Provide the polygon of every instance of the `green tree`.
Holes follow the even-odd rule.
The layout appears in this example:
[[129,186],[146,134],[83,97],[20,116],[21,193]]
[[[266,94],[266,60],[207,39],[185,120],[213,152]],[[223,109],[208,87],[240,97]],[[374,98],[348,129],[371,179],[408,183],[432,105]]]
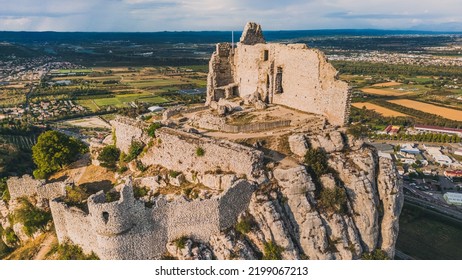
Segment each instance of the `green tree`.
[[101,166],[105,167],[109,169],[113,169],[115,168],[120,156],[120,150],[116,147],[114,145],[111,145],[104,147],[101,151],[97,159],[101,162]]
[[55,131],[47,131],[38,136],[37,144],[32,147],[33,158],[34,162],[37,166],[37,168],[34,172],[34,176],[37,178],[46,178],[52,173],[57,171],[76,160],[80,155],[87,152],[88,148],[80,141],[72,137],[70,137],[62,133]]
[[324,151],[324,150],[320,148],[315,148],[317,149],[310,149],[306,152],[304,160],[305,164],[311,169],[318,178],[322,175],[329,173],[328,159],[327,155]]

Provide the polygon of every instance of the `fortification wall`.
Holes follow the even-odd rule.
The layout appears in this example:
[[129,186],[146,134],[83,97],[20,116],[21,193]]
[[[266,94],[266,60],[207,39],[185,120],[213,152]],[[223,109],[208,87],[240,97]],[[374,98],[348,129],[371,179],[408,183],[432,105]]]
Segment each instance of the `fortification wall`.
[[218,89],[218,88],[234,83],[232,59],[231,58],[232,52],[230,43],[222,43],[216,45],[216,50],[213,54],[211,59],[209,63],[209,69],[210,69],[207,80],[207,94],[206,105],[209,105],[211,101],[216,101],[226,96],[226,92],[225,89]]
[[[337,72],[332,65],[328,63],[322,51],[308,48],[305,44],[265,44],[261,31],[260,25],[252,23],[247,25],[240,42],[233,52],[229,52],[228,61],[218,55],[218,44],[217,50],[212,56],[209,69],[207,99],[207,105],[227,96],[220,94],[220,88],[232,82],[238,84],[238,95],[251,103],[260,100],[267,103],[279,104],[310,113],[325,115],[330,123],[336,125],[343,125],[347,122],[350,108],[350,93],[348,84],[337,79]],[[231,73],[232,77],[220,77],[222,72]],[[231,71],[226,70],[230,63]]]
[[10,177],[7,181],[7,185],[12,199],[16,199],[20,197],[32,197],[37,195],[39,198],[46,199],[51,199],[65,195],[66,191],[65,190],[66,182],[60,182],[45,184],[45,180],[35,180],[32,176],[28,175],[24,175],[23,177]]
[[[268,44],[246,45],[240,44],[236,49],[234,57],[235,73],[236,80],[239,81],[239,93],[242,98],[258,92],[261,100],[276,104],[280,104],[303,111],[324,115],[328,118],[329,122],[336,125],[344,125],[347,119],[349,100],[349,87],[347,83],[336,79],[337,71],[327,61],[322,52],[309,48],[303,44],[286,45],[282,44]],[[281,76],[282,90],[278,89],[278,72]],[[264,52],[268,52],[267,60],[263,60]]]
[[[202,173],[219,169],[223,171],[246,175],[250,179],[254,179],[259,176],[259,172],[263,166],[263,153],[254,149],[228,141],[212,139],[202,136],[168,128],[161,128],[156,131],[156,137],[159,139],[158,144],[150,148],[146,154],[141,160],[145,165],[150,165],[154,164],[163,166],[169,169],[187,173],[194,171]],[[197,155],[197,148],[201,148],[205,153],[201,156]]]
[[217,199],[211,199],[202,201],[198,200],[188,201],[182,200],[173,202],[168,204],[168,240],[174,240],[183,236],[189,236],[202,241],[207,242],[211,236],[220,232],[219,221],[218,204],[219,204]]
[[219,214],[219,226],[221,230],[227,229],[235,225],[238,217],[245,209],[248,209],[251,197],[257,186],[251,184],[247,181],[243,180],[240,180],[231,187],[224,192],[219,200],[218,210]]
[[86,254],[93,252],[100,256],[100,253],[96,235],[96,231],[92,230],[92,225],[90,221],[90,217],[83,211],[75,207],[69,207],[58,199],[50,200],[50,207],[57,236],[60,244],[67,242],[71,242],[80,246]]
[[25,197],[23,196],[30,197],[37,195],[37,188],[45,184],[45,180],[35,180],[32,176],[28,175],[24,175],[23,177],[10,177],[7,181],[7,185],[10,193],[11,199],[16,199],[20,197]]
[[112,126],[115,131],[116,145],[122,152],[127,153],[131,144],[133,140],[140,141],[146,144],[149,142],[149,137],[146,132],[147,126],[144,122],[135,120],[127,117],[118,116],[115,120],[110,121]]
[[132,186],[128,184],[122,187],[121,196],[118,201],[106,203],[102,193],[91,196],[88,203],[89,215],[79,209],[67,206],[58,199],[53,200],[50,204],[56,231],[60,243],[70,241],[80,246],[87,253],[94,252],[102,259],[118,260],[123,259],[159,259],[166,251],[167,243],[183,236],[187,236],[207,243],[212,236],[217,234],[235,224],[239,215],[247,208],[255,186],[244,180],[240,180],[221,195],[205,200],[199,200],[187,201],[182,198],[169,203],[162,198],[158,200],[154,208],[146,208],[142,202],[134,199]]

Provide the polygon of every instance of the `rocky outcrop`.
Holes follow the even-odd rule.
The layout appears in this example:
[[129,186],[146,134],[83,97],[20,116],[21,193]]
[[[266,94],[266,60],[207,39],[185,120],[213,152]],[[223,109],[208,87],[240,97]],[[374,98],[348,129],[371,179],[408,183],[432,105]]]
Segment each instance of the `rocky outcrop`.
[[277,194],[273,192],[269,194],[258,194],[253,197],[249,206],[249,212],[254,218],[258,229],[248,235],[250,239],[259,248],[260,252],[264,252],[264,244],[270,242],[276,244],[282,248],[282,253],[281,255],[283,259],[299,259],[300,257],[296,244],[293,241],[289,230],[287,217],[284,214],[283,207],[277,198]]
[[383,208],[383,215],[381,223],[381,234],[380,247],[391,257],[393,257],[395,253],[395,246],[399,230],[399,217],[404,201],[402,186],[397,175],[397,172],[393,162],[389,159],[380,157],[379,162],[378,187],[381,204]]
[[210,245],[217,259],[222,260],[232,260],[230,259],[239,260],[250,260],[257,259],[253,249],[245,239],[239,239],[235,231],[231,229],[229,232],[218,235],[212,236],[210,240]]

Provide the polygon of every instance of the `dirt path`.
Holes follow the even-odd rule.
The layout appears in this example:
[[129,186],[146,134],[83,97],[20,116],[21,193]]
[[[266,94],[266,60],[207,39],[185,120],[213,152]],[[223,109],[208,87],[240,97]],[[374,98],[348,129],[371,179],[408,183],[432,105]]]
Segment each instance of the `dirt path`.
[[51,249],[52,245],[56,239],[55,235],[53,234],[49,234],[46,238],[41,245],[40,249],[34,257],[33,260],[44,260],[46,255]]

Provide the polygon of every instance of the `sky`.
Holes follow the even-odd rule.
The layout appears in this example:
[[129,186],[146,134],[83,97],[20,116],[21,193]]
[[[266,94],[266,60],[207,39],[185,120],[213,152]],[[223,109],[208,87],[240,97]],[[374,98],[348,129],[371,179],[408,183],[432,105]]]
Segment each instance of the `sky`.
[[100,31],[133,32],[221,30],[241,30],[247,21],[259,22],[264,30],[299,30],[322,29],[387,29],[443,31],[462,31],[462,0],[304,0],[192,0],[186,1],[172,0],[22,0],[0,0],[0,30],[5,31]]

